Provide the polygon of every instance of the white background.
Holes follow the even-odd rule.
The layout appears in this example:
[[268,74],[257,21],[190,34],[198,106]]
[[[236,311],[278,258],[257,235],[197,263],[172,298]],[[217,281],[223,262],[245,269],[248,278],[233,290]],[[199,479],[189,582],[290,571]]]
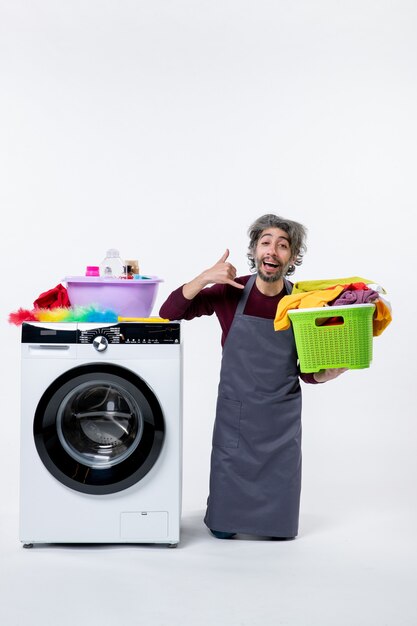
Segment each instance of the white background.
[[[7,315],[21,306],[30,309],[38,294],[58,284],[65,275],[83,275],[86,265],[100,263],[108,247],[118,247],[124,258],[139,258],[141,271],[163,277],[153,314],[172,290],[215,262],[228,246],[239,274],[248,274],[246,228],[260,215],[270,211],[302,222],[309,228],[308,253],[294,280],[360,275],[384,285],[394,309],[394,322],[374,343],[374,362],[368,370],[350,372],[325,386],[304,386],[304,472],[300,538],[285,547],[286,567],[278,579],[259,569],[255,591],[269,590],[260,610],[251,612],[245,591],[237,605],[223,601],[218,616],[211,599],[200,598],[207,612],[174,595],[156,619],[143,597],[143,612],[153,625],[223,618],[230,624],[306,623],[344,623],[328,606],[356,607],[345,623],[410,624],[417,619],[410,583],[416,572],[416,486],[415,331],[415,244],[411,222],[416,209],[417,81],[417,4],[411,0],[293,1],[43,0],[0,0],[0,203],[2,215],[1,379],[2,449],[0,460],[2,563],[7,563],[0,591],[10,600],[1,604],[9,624],[42,623],[41,589],[20,581],[28,563],[18,543],[19,329],[8,324]],[[274,543],[210,542],[201,523],[207,491],[210,444],[220,360],[220,328],[213,317],[184,324],[184,549],[169,557],[189,559],[190,572],[203,557],[223,559],[223,550],[234,550],[234,559],[268,559]],[[97,564],[112,554],[121,568],[133,566],[127,552],[43,552],[41,570],[30,555],[35,579],[48,570],[51,582],[62,559],[86,561],[89,585]],[[214,573],[206,586],[217,599],[240,579],[243,591],[253,589],[239,566],[216,588]],[[24,586],[31,622],[8,594],[7,582]],[[270,599],[275,588],[286,584],[286,595],[279,612]],[[307,605],[292,600],[302,590],[310,589]],[[320,575],[328,584],[312,591],[308,584]],[[321,554],[319,571],[307,568]],[[67,615],[68,623],[79,617],[74,607]],[[102,609],[101,625],[113,614]],[[326,603],[333,583],[334,605]],[[86,602],[84,581],[77,590]],[[155,550],[147,565],[155,567]],[[298,566],[306,578],[297,580]]]

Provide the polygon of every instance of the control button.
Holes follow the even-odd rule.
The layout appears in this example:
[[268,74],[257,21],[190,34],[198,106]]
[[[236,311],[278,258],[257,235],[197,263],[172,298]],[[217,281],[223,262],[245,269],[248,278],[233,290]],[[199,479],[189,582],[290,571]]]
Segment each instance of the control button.
[[107,349],[108,345],[108,340],[103,336],[98,336],[93,339],[93,345],[96,350],[100,352],[101,352]]

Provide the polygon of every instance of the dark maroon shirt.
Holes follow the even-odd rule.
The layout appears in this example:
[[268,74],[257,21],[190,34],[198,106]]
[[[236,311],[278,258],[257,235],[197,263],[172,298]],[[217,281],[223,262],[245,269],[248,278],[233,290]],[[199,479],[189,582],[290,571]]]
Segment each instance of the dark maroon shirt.
[[[215,284],[210,287],[205,288],[191,300],[185,298],[182,292],[182,286],[173,291],[161,307],[159,313],[162,318],[173,320],[188,320],[205,315],[217,314],[222,330],[221,343],[223,347],[231,326],[237,307],[238,302],[242,294],[242,290],[227,284]],[[274,320],[278,304],[286,293],[285,288],[276,296],[268,296],[261,293],[255,283],[247,299],[244,314]],[[316,383],[312,374],[300,373],[301,379],[307,383]],[[235,281],[245,285],[251,276],[236,277]]]

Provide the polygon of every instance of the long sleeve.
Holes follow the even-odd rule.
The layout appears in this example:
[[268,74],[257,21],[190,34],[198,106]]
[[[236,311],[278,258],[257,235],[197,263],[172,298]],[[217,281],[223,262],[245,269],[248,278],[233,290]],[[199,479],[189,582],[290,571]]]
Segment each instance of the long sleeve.
[[183,286],[178,288],[170,294],[166,301],[162,305],[159,312],[160,316],[167,319],[188,320],[205,315],[212,315],[214,311],[212,300],[216,291],[219,291],[219,285],[214,285],[213,287],[204,289],[194,298],[190,300],[184,297],[182,290]]
[[[223,346],[232,323],[241,291],[233,286],[220,284],[215,284],[205,288],[196,296],[191,300],[184,298],[182,291],[182,286],[173,291],[167,299],[162,305],[159,312],[160,316],[170,320],[179,319],[190,320],[194,318],[215,313],[218,319],[222,329],[222,337],[221,342]],[[237,278],[236,281],[245,284],[250,276]]]

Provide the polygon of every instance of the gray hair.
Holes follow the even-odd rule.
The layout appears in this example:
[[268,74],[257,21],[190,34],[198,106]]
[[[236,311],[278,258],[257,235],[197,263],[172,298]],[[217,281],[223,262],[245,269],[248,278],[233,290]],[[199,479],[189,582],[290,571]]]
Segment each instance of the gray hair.
[[247,256],[249,261],[250,269],[254,270],[256,266],[254,258],[255,250],[259,239],[263,231],[269,228],[278,228],[284,231],[288,234],[290,241],[290,246],[292,257],[295,258],[294,264],[290,265],[286,273],[287,277],[295,272],[296,267],[302,264],[303,257],[307,249],[306,245],[307,229],[300,223],[283,218],[273,214],[265,214],[259,218],[252,224],[248,230],[248,235],[250,239]]

